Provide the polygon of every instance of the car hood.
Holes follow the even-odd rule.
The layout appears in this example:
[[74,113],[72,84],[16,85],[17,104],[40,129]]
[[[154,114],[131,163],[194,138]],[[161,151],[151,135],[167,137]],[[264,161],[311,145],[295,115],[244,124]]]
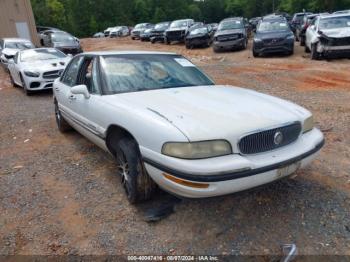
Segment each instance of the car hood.
[[6,48],[2,50],[2,54],[4,54],[8,56],[15,56],[18,51],[21,51],[21,49],[14,49],[10,48]]
[[221,30],[216,32],[215,35],[216,36],[227,35],[231,34],[244,33],[244,29],[231,29],[229,30]]
[[286,31],[277,31],[275,32],[268,32],[264,33],[260,32],[256,33],[255,37],[258,38],[265,40],[263,39],[269,39],[282,38],[287,37],[287,36],[292,34],[292,32]]
[[339,29],[335,29],[321,30],[323,34],[329,37],[336,38],[350,37],[350,28],[337,28]]
[[156,90],[130,93],[106,96],[107,102],[118,105],[119,98],[123,99],[126,105],[131,105],[135,108],[154,115],[154,117],[162,117],[180,130],[187,137],[189,141],[196,141],[214,139],[226,139],[235,143],[240,135],[261,129],[296,121],[300,121],[310,115],[308,111],[299,106],[287,101],[246,89],[229,86],[199,86],[197,87],[188,87]]
[[26,69],[27,70],[33,70],[42,72],[49,71],[64,69],[69,62],[71,58],[67,57],[66,58],[60,59],[58,59],[34,61],[22,63],[22,67]]
[[193,39],[207,36],[207,34],[196,34],[194,35],[189,35],[185,37],[188,39]]

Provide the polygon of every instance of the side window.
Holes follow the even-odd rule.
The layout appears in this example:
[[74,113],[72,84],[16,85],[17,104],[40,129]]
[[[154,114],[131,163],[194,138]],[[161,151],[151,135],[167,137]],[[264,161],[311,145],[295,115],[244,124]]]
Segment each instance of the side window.
[[2,40],[0,40],[0,50],[4,48],[4,41]]
[[100,94],[99,89],[99,75],[97,58],[89,57],[91,58],[86,58],[82,67],[81,73],[79,78],[79,84],[85,84],[90,94]]
[[76,85],[78,75],[81,64],[84,58],[85,57],[81,56],[74,59],[73,59],[64,73],[61,79],[61,82],[71,87],[72,87],[75,85]]

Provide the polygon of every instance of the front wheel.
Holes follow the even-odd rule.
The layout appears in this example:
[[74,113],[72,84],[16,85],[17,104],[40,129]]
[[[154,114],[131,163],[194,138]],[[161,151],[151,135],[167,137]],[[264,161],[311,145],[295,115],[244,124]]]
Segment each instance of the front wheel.
[[29,96],[33,93],[29,90],[28,89],[22,75],[20,75],[20,77],[23,89],[26,95]]
[[320,55],[317,50],[317,44],[313,44],[311,47],[311,59],[314,60],[319,60],[320,56]]
[[150,199],[155,191],[156,185],[151,178],[147,173],[143,164],[141,158],[137,143],[131,138],[123,138],[117,143],[116,154],[117,165],[118,169],[117,172],[121,179],[122,184],[126,193],[128,199],[130,203],[134,204],[138,202]]
[[259,53],[254,50],[254,47],[252,53],[253,53],[253,57],[255,57],[255,58],[259,56]]
[[300,46],[305,46],[305,37],[301,36],[300,39]]

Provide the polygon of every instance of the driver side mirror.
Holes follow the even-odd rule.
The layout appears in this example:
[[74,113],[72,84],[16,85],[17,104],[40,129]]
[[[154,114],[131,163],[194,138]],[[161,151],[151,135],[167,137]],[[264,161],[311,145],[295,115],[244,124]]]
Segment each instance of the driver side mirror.
[[89,99],[90,98],[90,94],[88,90],[86,85],[76,85],[78,86],[73,86],[71,89],[71,93],[77,95],[83,95],[85,99]]

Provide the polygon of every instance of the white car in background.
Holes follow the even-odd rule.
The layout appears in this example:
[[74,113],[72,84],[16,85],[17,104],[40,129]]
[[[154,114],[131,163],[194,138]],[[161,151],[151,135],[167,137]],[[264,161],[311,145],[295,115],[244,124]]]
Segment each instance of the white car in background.
[[59,77],[69,62],[71,57],[56,49],[52,48],[39,48],[20,51],[15,55],[14,59],[9,61],[8,67],[11,81],[14,86],[21,86],[27,95],[35,91],[52,88],[54,80]]
[[305,52],[311,52],[311,59],[317,60],[323,57],[340,56],[350,56],[350,13],[343,14],[323,14],[314,19],[306,31],[305,38]]
[[180,196],[193,198],[210,197],[232,193],[272,182],[291,175],[311,162],[324,143],[323,135],[314,125],[312,114],[307,110],[293,103],[247,89],[231,86],[217,86],[198,68],[182,56],[170,53],[146,52],[94,52],[81,54],[73,58],[60,78],[54,81],[54,99],[56,120],[59,130],[63,132],[73,127],[97,145],[109,152],[116,158],[117,166],[116,174],[120,175],[128,198],[131,203],[150,198],[156,185],[167,191]]
[[26,39],[16,38],[4,38],[0,40],[0,60],[2,65],[6,68],[7,68],[8,62],[10,59],[13,59],[16,53],[21,50],[30,49],[35,48],[34,44],[30,41]]
[[118,26],[111,29],[109,36],[109,37],[113,38],[111,37],[121,37],[128,36],[129,34],[129,28],[126,26]]

